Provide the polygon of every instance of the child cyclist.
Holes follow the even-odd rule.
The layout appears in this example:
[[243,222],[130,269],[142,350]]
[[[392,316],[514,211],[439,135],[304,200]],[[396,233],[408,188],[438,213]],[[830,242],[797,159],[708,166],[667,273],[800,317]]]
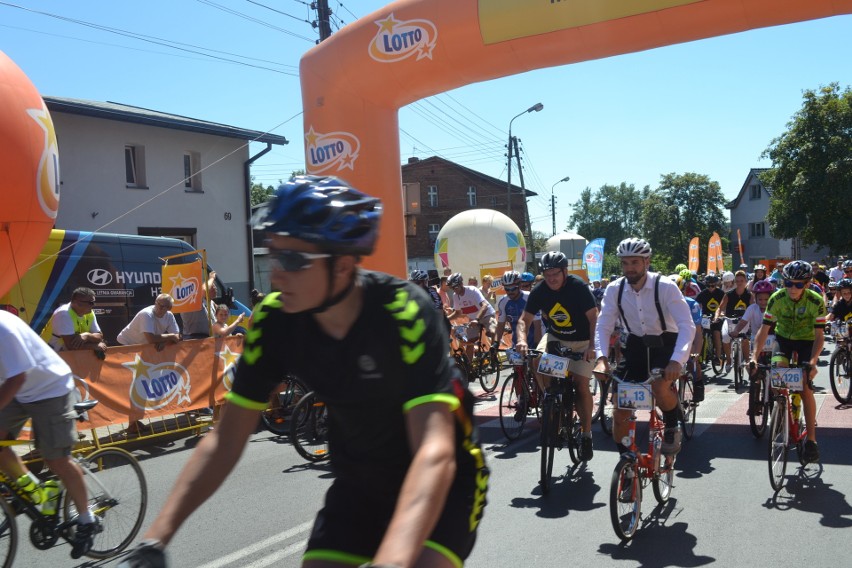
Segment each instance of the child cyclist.
[[[769,297],[775,292],[775,287],[767,280],[761,280],[756,282],[752,286],[752,293],[754,297],[755,303],[750,305],[746,310],[743,316],[733,329],[732,335],[735,336],[745,331],[750,331],[752,341],[755,338],[762,324],[763,317]],[[743,361],[748,360],[750,356],[749,342],[743,340],[742,344],[743,350]],[[761,350],[763,346],[755,346],[755,349]]]
[[[426,292],[414,283],[359,268],[360,256],[372,254],[377,239],[381,212],[380,202],[334,177],[298,176],[281,185],[255,230],[265,231],[273,267],[271,292],[258,307],[218,426],[198,444],[145,538],[121,565],[138,568],[165,566],[163,550],[192,512],[212,496],[236,464],[272,391],[286,373],[295,373],[325,402],[330,421],[329,444],[334,480],[319,511],[302,560],[304,567],[358,566],[459,567],[472,550],[485,501],[488,475],[472,415],[472,397],[459,381],[449,360],[443,317]],[[280,503],[265,503],[271,513],[287,501],[283,495]]]

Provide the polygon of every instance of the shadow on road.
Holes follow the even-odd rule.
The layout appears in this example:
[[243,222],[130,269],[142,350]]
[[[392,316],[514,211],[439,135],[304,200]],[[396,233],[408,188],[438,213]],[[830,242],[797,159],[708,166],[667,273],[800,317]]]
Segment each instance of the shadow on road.
[[794,475],[786,477],[785,486],[764,503],[764,507],[781,511],[795,510],[823,515],[819,522],[823,526],[833,528],[845,528],[852,527],[852,506],[847,501],[845,495],[822,480],[823,466],[820,464],[797,468]]
[[517,508],[537,508],[537,516],[544,518],[562,518],[568,516],[571,511],[589,511],[607,506],[605,502],[595,502],[595,496],[601,491],[601,487],[596,483],[591,471],[587,469],[585,463],[562,470],[562,475],[558,474],[555,467],[550,489],[548,495],[543,495],[540,487],[537,483],[531,491],[532,497],[517,497],[512,499],[510,506]]

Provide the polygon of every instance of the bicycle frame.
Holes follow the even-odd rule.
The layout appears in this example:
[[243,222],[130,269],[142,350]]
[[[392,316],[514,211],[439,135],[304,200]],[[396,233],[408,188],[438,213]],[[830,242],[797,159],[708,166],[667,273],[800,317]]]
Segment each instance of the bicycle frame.
[[[649,431],[648,450],[645,454],[640,451],[636,441],[637,410],[631,408],[631,414],[628,420],[629,424],[627,436],[622,439],[622,444],[628,448],[629,454],[636,462],[642,477],[647,480],[653,479],[658,473],[657,466],[659,448],[654,446],[658,440],[661,444],[664,428],[664,424],[659,415],[653,395],[649,385],[648,392],[651,399],[652,409],[649,413]],[[622,382],[615,378],[615,384]],[[626,439],[629,443],[625,444]]]

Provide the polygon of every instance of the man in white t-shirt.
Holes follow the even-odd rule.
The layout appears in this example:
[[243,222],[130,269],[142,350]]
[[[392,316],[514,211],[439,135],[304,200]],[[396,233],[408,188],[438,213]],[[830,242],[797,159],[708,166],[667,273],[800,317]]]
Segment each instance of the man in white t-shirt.
[[[495,309],[476,286],[464,286],[461,273],[455,273],[448,278],[448,286],[453,290],[452,299],[452,305],[453,311],[447,316],[450,321],[462,315],[467,316],[471,322],[477,322],[482,325],[489,340],[493,341],[497,323]],[[465,346],[468,358],[472,360],[474,347],[472,343]]]
[[[71,554],[72,558],[79,558],[90,550],[95,528],[95,519],[88,507],[86,488],[81,469],[70,457],[71,449],[77,440],[74,408],[74,382],[71,369],[28,325],[15,315],[0,309],[0,418],[0,439],[16,439],[27,419],[31,419],[36,445],[49,469],[59,477],[79,512]],[[26,468],[21,459],[10,447],[0,447],[0,469],[37,504],[43,502],[47,494],[40,485],[40,480]]]
[[93,310],[95,303],[95,292],[88,287],[79,287],[73,291],[70,302],[62,305],[54,311],[51,322],[52,336],[49,344],[57,352],[69,350],[93,350],[97,356],[103,358],[106,347],[102,333]]
[[177,343],[181,338],[175,317],[170,310],[174,304],[171,296],[167,294],[160,294],[156,299],[154,305],[142,309],[133,319],[119,334],[117,339],[119,344],[126,345],[152,343],[156,344]]
[[844,278],[844,272],[842,266],[844,261],[843,257],[838,257],[837,265],[829,271],[829,276],[830,280],[837,282]]

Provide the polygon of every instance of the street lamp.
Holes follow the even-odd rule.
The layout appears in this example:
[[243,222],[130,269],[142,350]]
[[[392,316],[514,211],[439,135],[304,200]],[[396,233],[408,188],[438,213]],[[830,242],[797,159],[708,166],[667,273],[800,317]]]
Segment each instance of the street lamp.
[[570,176],[566,176],[553,184],[551,191],[551,199],[552,221],[552,235],[556,234],[555,206],[554,187],[559,183],[566,182],[570,180]]
[[507,209],[508,215],[511,219],[511,163],[513,142],[512,131],[512,122],[517,118],[525,114],[533,112],[540,112],[543,108],[543,104],[539,102],[515,116],[510,120],[509,127],[509,137],[507,157],[508,157],[507,164],[508,173],[507,184]]

